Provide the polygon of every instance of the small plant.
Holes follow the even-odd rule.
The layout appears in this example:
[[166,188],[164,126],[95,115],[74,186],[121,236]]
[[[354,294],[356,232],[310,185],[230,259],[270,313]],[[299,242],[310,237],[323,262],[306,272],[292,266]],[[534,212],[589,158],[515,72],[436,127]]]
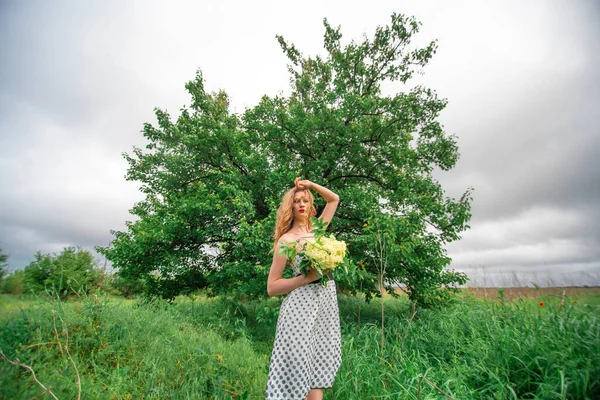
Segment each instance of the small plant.
[[265,306],[260,308],[256,315],[256,320],[260,323],[268,324],[273,325],[277,322],[278,316],[279,318],[280,307],[273,307]]

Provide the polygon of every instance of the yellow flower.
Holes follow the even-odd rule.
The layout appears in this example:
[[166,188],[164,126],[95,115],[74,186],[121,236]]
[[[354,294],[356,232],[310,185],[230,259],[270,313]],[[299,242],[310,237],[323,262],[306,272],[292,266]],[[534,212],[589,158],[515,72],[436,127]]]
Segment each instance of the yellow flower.
[[321,244],[319,244],[315,241],[308,241],[305,248],[305,254],[311,261],[319,266],[323,270],[332,270],[342,263],[344,259],[346,251],[346,243],[342,241],[339,241],[334,238],[322,237],[321,240]]

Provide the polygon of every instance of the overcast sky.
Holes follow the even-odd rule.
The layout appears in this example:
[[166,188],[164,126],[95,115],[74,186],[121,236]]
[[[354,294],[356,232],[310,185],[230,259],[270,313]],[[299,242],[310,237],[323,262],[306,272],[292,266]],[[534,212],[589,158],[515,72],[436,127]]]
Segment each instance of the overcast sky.
[[[454,268],[467,272],[476,284],[510,284],[515,281],[600,284],[600,67],[600,3],[596,1],[326,1],[282,2],[278,1],[162,2],[144,1],[0,1],[0,248],[9,254],[9,269],[22,268],[33,260],[35,252],[53,253],[75,244],[89,249],[112,241],[110,230],[123,230],[132,204],[142,199],[137,183],[124,181],[127,165],[121,154],[145,143],[140,131],[144,122],[154,123],[153,107],[165,108],[174,116],[191,101],[183,86],[201,68],[209,90],[226,89],[236,112],[255,105],[262,96],[289,92],[288,64],[274,36],[280,34],[308,55],[322,54],[323,17],[334,26],[341,25],[345,43],[372,33],[377,25],[387,24],[393,11],[415,16],[423,25],[417,41],[424,43],[438,38],[439,50],[425,70],[412,84],[423,83],[450,102],[440,119],[448,133],[457,135],[461,158],[454,170],[436,174],[450,197],[459,197],[470,185],[475,188],[470,230],[448,248]],[[387,85],[387,93],[407,88]]]

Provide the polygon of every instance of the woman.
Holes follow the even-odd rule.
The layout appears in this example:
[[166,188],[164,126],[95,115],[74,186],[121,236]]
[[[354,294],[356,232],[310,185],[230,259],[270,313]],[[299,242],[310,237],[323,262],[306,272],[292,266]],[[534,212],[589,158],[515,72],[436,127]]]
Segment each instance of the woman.
[[[282,303],[278,320],[275,342],[272,353],[266,395],[266,399],[307,400],[320,400],[323,396],[323,388],[331,388],[341,361],[341,341],[339,315],[335,282],[331,279],[326,286],[322,286],[317,272],[313,269],[305,276],[300,273],[298,266],[301,260],[299,255],[288,264],[285,256],[278,254],[281,243],[289,243],[298,241],[298,251],[309,238],[314,238],[310,218],[316,215],[313,196],[310,189],[314,189],[328,202],[320,217],[327,223],[331,221],[339,202],[339,197],[328,189],[309,181],[296,178],[295,187],[286,193],[278,210],[275,231],[274,255],[267,283],[267,291],[270,297],[289,293]],[[296,277],[287,279],[282,278],[286,264],[290,265]]]

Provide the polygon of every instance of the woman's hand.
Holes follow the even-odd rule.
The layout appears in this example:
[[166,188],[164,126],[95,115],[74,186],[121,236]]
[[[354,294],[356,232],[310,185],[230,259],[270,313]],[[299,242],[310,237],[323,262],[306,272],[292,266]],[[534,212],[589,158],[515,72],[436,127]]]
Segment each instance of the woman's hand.
[[320,279],[320,277],[316,269],[312,268],[308,273],[306,276],[309,280],[309,282],[312,282],[316,280]]
[[295,180],[295,184],[296,188],[301,189],[310,189],[312,186],[313,185],[311,181],[307,180],[301,180],[298,176]]

